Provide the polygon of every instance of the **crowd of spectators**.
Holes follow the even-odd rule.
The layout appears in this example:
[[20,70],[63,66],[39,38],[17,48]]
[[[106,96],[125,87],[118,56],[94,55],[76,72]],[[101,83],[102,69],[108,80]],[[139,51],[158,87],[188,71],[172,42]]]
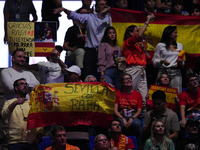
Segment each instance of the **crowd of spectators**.
[[[38,149],[38,145],[42,140],[42,136],[52,136],[55,143],[54,146],[47,148],[47,150],[60,150],[64,149],[71,150],[89,150],[89,136],[93,135],[97,135],[94,141],[95,149],[98,150],[117,149],[130,150],[135,148],[134,144],[126,135],[132,135],[136,136],[139,149],[149,150],[150,149],[156,149],[174,150],[176,145],[177,150],[182,150],[189,147],[200,148],[199,131],[200,111],[199,65],[199,57],[196,62],[194,73],[186,74],[185,80],[182,79],[182,70],[185,63],[185,59],[179,55],[183,50],[182,44],[177,42],[178,35],[176,26],[169,26],[164,29],[160,42],[156,45],[154,54],[152,59],[142,40],[144,33],[148,26],[149,22],[154,20],[155,16],[150,13],[170,13],[185,16],[200,16],[200,1],[196,0],[190,0],[190,5],[187,10],[183,8],[189,2],[185,0],[144,0],[145,11],[150,14],[146,16],[146,21],[140,29],[134,25],[130,25],[124,32],[124,41],[121,49],[116,40],[118,35],[114,27],[111,26],[112,18],[108,4],[116,7],[120,9],[129,9],[132,1],[126,0],[107,1],[105,0],[96,0],[95,8],[91,6],[92,0],[82,0],[82,7],[75,12],[62,7],[62,0],[43,0],[42,13],[42,21],[56,21],[59,27],[59,18],[62,11],[67,14],[68,19],[72,19],[74,25],[68,29],[62,46],[55,46],[46,62],[40,62],[36,64],[30,65],[26,62],[25,53],[21,50],[15,50],[12,55],[12,67],[3,69],[1,73],[4,90],[4,98],[5,102],[2,111],[4,139],[4,149],[14,150],[17,149],[23,150]],[[114,119],[108,128],[92,127],[84,125],[69,127],[56,126],[51,133],[52,126],[30,130],[26,130],[29,107],[28,104],[31,90],[38,84],[57,83],[62,83],[64,82],[106,82],[111,87],[116,89],[116,97],[113,115]],[[37,15],[32,0],[6,0],[4,9],[5,31],[4,42],[7,43],[7,21],[14,21],[29,22],[29,14],[33,14],[33,21],[37,21]],[[165,87],[169,87],[177,89],[177,94],[173,101],[176,105],[173,109],[169,109],[167,103],[167,97],[164,91],[158,90],[153,93],[150,101],[150,93],[148,93],[147,75],[146,70],[147,60],[152,60],[153,64],[153,69],[158,68],[157,77],[153,77],[158,80],[154,85]],[[123,56],[126,60],[126,66],[124,70],[118,67],[118,59]],[[24,69],[39,71],[40,83],[30,71],[22,70]],[[65,64],[60,58],[60,54],[64,49],[66,52]],[[183,81],[187,86],[188,90],[182,91],[182,87]],[[66,66],[67,61],[68,62],[75,65]],[[48,28],[48,23],[44,25]]]

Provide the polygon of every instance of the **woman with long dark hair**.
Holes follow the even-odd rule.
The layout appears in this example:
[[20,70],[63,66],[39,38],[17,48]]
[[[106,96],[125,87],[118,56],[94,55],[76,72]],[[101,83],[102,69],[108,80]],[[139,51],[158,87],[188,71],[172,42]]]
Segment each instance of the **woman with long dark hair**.
[[158,76],[159,76],[164,73],[168,74],[168,75],[171,80],[171,87],[179,89],[178,90],[179,95],[182,91],[182,77],[181,73],[180,68],[184,66],[184,60],[183,62],[182,58],[179,58],[179,54],[183,49],[183,47],[181,43],[176,42],[178,34],[177,35],[177,30],[176,26],[169,26],[164,29],[160,43],[158,43],[155,49],[154,55],[152,60],[153,62],[154,67],[158,67],[159,69]]
[[156,121],[152,124],[151,129],[151,135],[150,139],[148,139],[145,143],[144,150],[175,150],[174,145],[172,140],[168,138],[168,136],[166,134],[166,130],[165,126],[163,122],[158,120],[159,121]]
[[127,73],[131,75],[133,80],[133,88],[134,90],[138,90],[141,94],[143,98],[143,106],[145,106],[146,102],[145,97],[147,93],[147,84],[145,67],[147,62],[146,60],[146,56],[149,57],[150,57],[150,55],[142,42],[142,38],[145,31],[149,23],[154,17],[150,15],[148,15],[145,23],[139,31],[139,28],[134,25],[129,26],[126,30],[124,36],[123,49],[123,53],[126,59],[127,63],[126,70],[125,68],[125,73]]
[[119,91],[117,91],[117,94],[115,102],[115,108],[114,113],[117,118],[121,121],[121,126],[123,131],[128,131],[129,135],[131,133],[135,136],[136,136],[138,141],[138,145],[142,144],[141,143],[142,137],[142,124],[140,119],[139,118],[143,108],[142,101],[142,97],[140,93],[133,89],[132,82],[132,76],[126,73],[124,74],[123,74],[120,80],[120,85],[121,87]]
[[99,66],[97,71],[101,73],[101,78],[99,79],[106,79],[107,83],[110,83],[114,85],[117,90],[119,90],[120,86],[119,81],[121,73],[121,72],[117,67],[117,63],[116,65],[117,58],[121,56],[121,50],[119,46],[117,46],[116,41],[116,31],[114,27],[110,26],[111,27],[107,27],[104,33],[101,43],[98,48],[98,61],[97,65]]

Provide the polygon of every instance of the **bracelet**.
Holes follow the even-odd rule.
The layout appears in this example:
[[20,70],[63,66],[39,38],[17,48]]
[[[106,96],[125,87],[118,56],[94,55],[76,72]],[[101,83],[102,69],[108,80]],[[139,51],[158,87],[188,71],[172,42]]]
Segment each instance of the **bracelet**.
[[148,22],[146,22],[145,23],[148,27]]

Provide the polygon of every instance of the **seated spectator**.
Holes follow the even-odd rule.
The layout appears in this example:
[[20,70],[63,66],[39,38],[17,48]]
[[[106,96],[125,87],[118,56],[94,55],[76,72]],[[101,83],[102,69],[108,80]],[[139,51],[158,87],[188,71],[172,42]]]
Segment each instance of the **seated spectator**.
[[150,132],[152,123],[156,120],[161,120],[163,123],[164,121],[164,125],[166,128],[166,132],[169,136],[170,139],[175,141],[178,137],[178,133],[180,129],[180,127],[178,121],[178,117],[176,113],[169,109],[165,107],[166,101],[166,96],[164,92],[160,90],[155,91],[152,96],[153,104],[153,110],[149,111],[146,113],[145,113],[144,117],[143,134],[144,140],[146,140],[151,134]]
[[16,96],[15,89],[14,91],[13,85],[14,81],[20,78],[25,78],[27,83],[29,84],[29,91],[27,95],[26,95],[28,100],[29,99],[29,95],[32,89],[35,85],[39,84],[39,82],[35,77],[30,71],[25,71],[21,68],[24,66],[25,62],[25,55],[23,51],[24,50],[16,50],[13,52],[12,59],[12,66],[9,68],[3,69],[1,72],[2,81],[3,87],[3,93],[5,101],[11,99],[15,98]]
[[171,6],[172,4],[171,0],[156,0],[156,7],[158,10],[159,11],[167,13],[170,13]]
[[175,148],[172,140],[168,138],[165,125],[164,124],[162,121],[156,120],[158,121],[156,121],[152,124],[151,131],[151,135],[150,139],[148,139],[145,143],[144,150],[148,150],[152,149],[157,150],[175,150]]
[[104,33],[105,29],[111,24],[111,20],[109,14],[110,8],[108,8],[107,3],[105,0],[98,0],[96,4],[95,3],[95,7],[97,14],[79,14],[68,10],[64,8],[61,8],[55,9],[54,14],[60,13],[63,11],[67,14],[69,19],[72,19],[78,21],[82,23],[86,23],[87,33],[87,37],[85,45],[84,65],[84,79],[87,75],[91,74],[94,75],[96,71],[97,65],[96,67],[98,56],[97,47],[98,47],[100,43]]
[[188,89],[181,93],[179,96],[180,113],[181,117],[181,125],[184,129],[187,119],[192,118],[193,118],[199,121],[200,119],[200,114],[199,110],[200,106],[199,100],[200,96],[199,98],[200,89],[197,75],[193,73],[189,73],[191,74],[186,75],[185,80],[186,84],[188,88]]
[[177,146],[177,150],[184,150],[189,143],[192,143],[198,147],[198,149],[200,149],[199,145],[200,145],[199,127],[199,121],[193,119],[189,119],[189,121],[188,119],[185,126],[186,132],[187,130],[188,137],[183,139],[178,142]]
[[144,3],[145,8],[150,12],[153,13],[157,13],[157,9],[155,7],[156,5],[155,4],[156,0],[145,0]]
[[[155,85],[157,85],[167,87],[171,87],[170,82],[169,76],[165,73],[162,74],[158,77],[156,82]],[[152,100],[149,100],[149,92],[146,97],[147,101],[147,105],[146,108],[147,106],[147,111],[151,110],[152,108],[153,110],[153,104]],[[179,110],[178,106],[178,102],[179,102],[178,96],[176,96],[175,101],[177,108],[176,107],[175,112],[179,111],[178,108]]]
[[128,5],[128,4],[127,0],[116,0],[116,4],[118,8],[123,9],[127,9]]
[[117,64],[117,58],[121,56],[121,51],[120,47],[116,45],[116,29],[110,26],[106,28],[104,35],[102,39],[101,43],[98,48],[98,61],[97,65],[99,66],[97,71],[101,73],[101,77],[103,77],[106,79],[107,83],[112,83],[118,91],[120,88],[120,82],[119,84],[120,77],[122,72],[118,69]]
[[49,147],[44,150],[81,150],[77,147],[72,145],[69,145],[67,142],[66,132],[63,126],[58,126],[54,128],[52,132],[53,138],[54,143],[55,141],[55,145]]
[[[69,28],[68,29],[65,36],[65,40],[63,46],[66,51],[66,55],[65,62],[71,62],[72,64],[76,64],[79,68],[83,69],[83,60],[85,52],[84,47],[86,41],[87,35],[86,24],[85,24],[78,22],[78,23]],[[87,14],[88,12],[86,8],[82,7],[76,11],[76,13],[83,14]]]
[[189,15],[192,16],[196,16],[200,17],[200,5],[198,4],[191,4],[189,8]]
[[85,82],[97,82],[97,81],[96,77],[92,75],[88,75],[88,77],[87,75],[84,81]]
[[88,13],[93,13],[93,8],[90,8],[92,1],[93,0],[82,0],[82,9],[83,7],[86,8]]
[[2,118],[4,119],[8,119],[8,128],[9,136],[8,140],[9,146],[9,150],[14,150],[18,149],[23,150],[28,150],[33,149],[38,147],[39,142],[40,142],[42,137],[41,130],[36,130],[36,128],[29,130],[27,130],[27,119],[30,107],[29,106],[29,101],[26,97],[26,96],[28,92],[28,84],[24,78],[21,78],[17,80],[16,79],[13,85],[15,91],[17,95],[17,97],[7,101],[5,103],[2,110]]
[[95,147],[94,150],[109,150],[108,145],[108,140],[106,136],[102,134],[98,134],[95,138],[94,143]]
[[81,70],[78,66],[74,65],[73,65],[69,68],[68,68],[63,69],[63,72],[67,73],[66,77],[67,75],[67,82],[83,82],[80,78],[81,74]]
[[183,7],[184,9],[183,5],[183,1],[181,0],[173,0],[172,3],[172,8],[170,12],[170,13],[175,14],[177,14],[185,16],[189,16],[189,13],[185,11],[183,11]]
[[142,124],[140,119],[139,118],[143,108],[142,102],[142,98],[141,94],[133,89],[132,84],[132,77],[128,74],[123,74],[120,80],[121,89],[118,92],[117,90],[117,94],[115,102],[115,107],[114,114],[120,119],[121,123],[122,130],[124,130],[130,134],[131,133],[135,136],[136,136],[138,143],[138,145],[141,145],[142,137]]
[[200,4],[200,1],[198,0],[193,0],[193,2],[192,0],[193,4]]
[[63,48],[60,46],[55,46],[55,50],[54,48],[51,53],[51,57],[50,58],[49,57],[47,62],[40,62],[36,64],[30,65],[26,63],[25,62],[24,67],[30,70],[32,70],[39,71],[40,75],[40,84],[55,83],[63,83],[64,81],[64,73],[62,72],[62,68],[66,68],[67,67],[62,61],[60,58],[60,53],[62,52]]
[[115,120],[113,120],[110,125],[109,130],[109,131],[111,134],[111,138],[109,142],[109,146],[111,149],[116,146],[117,147],[121,150],[123,149],[124,150],[132,150],[134,149],[134,145],[132,140],[124,135],[120,133],[122,132],[121,125],[121,121],[117,119]]

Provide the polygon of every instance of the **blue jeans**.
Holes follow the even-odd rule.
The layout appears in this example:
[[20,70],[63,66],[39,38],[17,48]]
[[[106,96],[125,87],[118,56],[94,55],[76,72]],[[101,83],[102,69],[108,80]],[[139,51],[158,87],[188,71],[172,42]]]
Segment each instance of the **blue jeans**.
[[38,150],[38,146],[36,144],[22,143],[18,143],[16,144],[9,144],[9,150]]
[[120,79],[122,72],[120,70],[119,71],[117,67],[109,67],[111,68],[107,68],[104,73],[107,83],[110,83],[114,85],[117,90],[121,89],[120,88]]
[[[140,119],[136,118],[132,121],[132,122],[131,126],[128,129],[124,127],[124,124],[122,119],[118,119],[121,121],[122,133],[126,135],[129,134],[127,135],[131,135],[136,136],[137,140],[138,146],[140,146],[142,141],[142,130],[143,132],[142,127],[142,123]],[[124,117],[127,121],[127,123],[129,119],[128,117]]]

